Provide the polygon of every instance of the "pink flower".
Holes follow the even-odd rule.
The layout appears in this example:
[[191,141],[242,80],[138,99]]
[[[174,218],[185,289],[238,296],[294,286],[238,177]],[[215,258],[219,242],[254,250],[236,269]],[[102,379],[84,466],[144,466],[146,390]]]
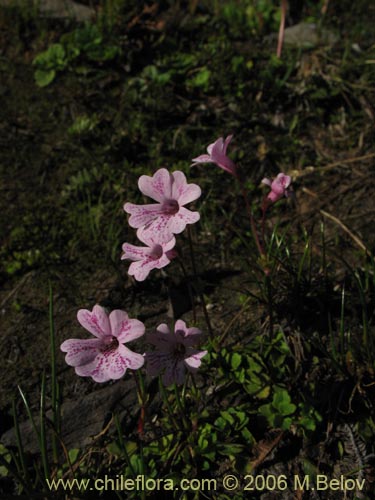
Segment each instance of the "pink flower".
[[283,173],[279,173],[276,178],[272,181],[267,178],[263,178],[262,183],[267,185],[271,187],[271,191],[266,198],[273,203],[277,201],[284,196],[289,197],[289,191],[288,189],[291,183],[291,177]]
[[171,333],[169,327],[165,324],[159,325],[156,331],[148,336],[148,340],[157,348],[155,351],[146,353],[147,369],[148,374],[153,376],[163,372],[162,380],[164,385],[168,386],[173,383],[182,384],[187,370],[194,373],[201,366],[201,358],[207,354],[207,351],[199,351],[193,347],[202,334],[200,330],[196,328],[187,328],[186,323],[181,320],[177,320],[175,324],[175,332]]
[[136,319],[130,319],[125,311],[115,310],[110,313],[109,318],[103,306],[95,305],[92,311],[82,309],[78,311],[77,318],[80,324],[96,338],[88,339],[70,339],[63,342],[60,347],[62,351],[67,353],[65,359],[68,365],[75,367],[76,374],[80,376],[91,376],[95,382],[103,382],[120,379],[125,373],[127,368],[135,370],[143,366],[145,357],[130,350],[123,344],[142,336],[145,330],[143,323]]
[[122,247],[124,253],[121,257],[121,259],[129,259],[135,261],[129,265],[128,274],[134,277],[137,281],[144,281],[152,269],[160,269],[168,265],[171,259],[175,257],[176,253],[173,249],[176,243],[174,236],[169,242],[160,244],[150,235],[145,234],[144,228],[140,228],[137,232],[137,236],[139,240],[147,245],[146,247],[140,247],[132,245],[128,243],[124,243]]
[[225,140],[225,141],[221,138],[217,139],[214,143],[209,145],[207,149],[208,154],[204,154],[192,160],[193,162],[192,166],[201,163],[214,163],[224,170],[237,177],[236,165],[234,163],[226,154],[227,147],[232,139],[233,135],[229,135]]
[[157,201],[159,203],[144,205],[137,205],[130,203],[124,204],[124,210],[131,215],[129,219],[130,226],[134,228],[144,228],[144,237],[151,238],[156,242],[161,244],[171,241],[173,234],[179,234],[184,230],[187,224],[191,224],[197,222],[200,217],[199,212],[192,212],[184,207],[184,205],[193,201],[200,197],[201,193],[200,187],[195,184],[187,184],[185,175],[181,171],[176,171],[171,174],[164,168],[157,171],[152,177],[144,175],[140,177],[138,184],[142,193]]

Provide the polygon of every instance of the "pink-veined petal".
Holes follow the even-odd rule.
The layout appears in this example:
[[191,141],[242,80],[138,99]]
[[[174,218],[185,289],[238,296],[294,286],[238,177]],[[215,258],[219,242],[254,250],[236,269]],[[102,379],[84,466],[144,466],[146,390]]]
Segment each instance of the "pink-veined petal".
[[129,342],[135,339],[140,337],[144,334],[145,330],[144,324],[140,321],[136,319],[129,319],[128,314],[121,310],[115,310],[110,313],[109,319],[111,326],[112,334],[121,344]]
[[101,383],[111,380],[117,380],[125,374],[127,368],[136,369],[142,366],[144,362],[144,359],[142,355],[133,352],[121,344],[116,350],[112,351],[102,352],[98,354],[94,361],[85,365],[76,367],[75,370],[78,376],[88,376],[92,377],[94,381]]
[[138,262],[134,262],[129,266],[128,273],[129,275],[134,277],[138,281],[144,281],[148,276],[151,271],[156,268],[155,260],[150,258]]
[[188,209],[181,207],[178,213],[174,215],[170,222],[169,227],[170,231],[174,234],[178,234],[182,232],[185,228],[187,224],[192,224],[196,222],[201,218],[199,212],[193,212]]
[[172,192],[172,198],[177,200],[180,206],[180,207],[195,200],[201,196],[201,189],[198,185],[194,184],[187,184],[185,175],[181,171],[177,171],[173,173],[173,175],[175,181],[173,185]]
[[201,365],[201,359],[206,355],[208,351],[195,351],[188,357],[184,359],[184,361],[190,371],[194,371],[198,369]]
[[102,383],[109,381],[110,379],[105,369],[105,358],[103,353],[99,353],[95,359],[91,362],[84,365],[75,367],[75,371],[77,375],[85,377],[92,377],[95,382]]
[[166,365],[168,365],[174,362],[173,355],[169,353],[155,351],[153,352],[148,352],[145,354],[146,364],[146,370],[148,375],[153,376],[159,375]]
[[92,312],[88,310],[84,309],[79,310],[77,314],[77,318],[79,322],[82,326],[96,337],[101,338],[105,336],[109,336],[111,334],[109,321],[105,309],[98,305],[94,305]]
[[170,386],[174,383],[180,386],[184,382],[186,371],[184,363],[181,361],[174,362],[176,363],[168,364],[162,377],[163,384],[166,386]]
[[187,332],[187,329],[185,321],[178,319],[175,323],[175,333],[179,331],[182,332],[182,338],[184,338]]
[[193,166],[200,163],[211,163],[213,162],[212,158],[210,154],[203,154],[191,160],[193,162],[191,166]]
[[[173,237],[174,231],[171,230],[171,220],[176,216],[174,215],[165,214],[158,217],[149,224],[142,228],[142,237],[154,241],[155,243],[162,244],[169,242]],[[184,207],[181,207],[180,210],[184,209]],[[137,236],[139,234],[137,231]]]
[[106,366],[107,373],[110,378],[115,380],[120,378],[125,374],[126,369],[130,369],[134,370],[138,369],[143,366],[144,362],[144,356],[140,354],[134,352],[129,349],[124,345],[120,344],[117,350],[112,352],[108,358],[108,362]]
[[124,252],[122,256],[121,257],[122,260],[127,259],[133,260],[134,261],[138,261],[143,259],[147,257],[148,256],[149,248],[147,247],[139,247],[128,243],[124,243],[122,247],[123,252]]
[[101,348],[103,347],[103,343],[100,339],[96,338],[92,338],[90,339],[69,339],[63,342],[60,347],[61,351],[66,352],[65,360],[67,364],[74,367],[86,364],[93,361],[99,353]]
[[176,343],[176,337],[171,333],[169,328],[167,324],[162,324],[157,327],[157,330],[152,332],[147,335],[147,341],[153,345],[160,348],[161,351],[168,351],[173,350]]
[[161,204],[156,204],[136,205],[131,203],[127,203],[124,205],[124,209],[130,216],[129,221],[129,225],[134,228],[139,228],[146,225],[151,223],[163,214],[163,210]]
[[170,264],[170,259],[169,259],[167,254],[163,254],[160,258],[155,261],[155,268],[157,269],[161,269],[165,267]]
[[291,182],[291,177],[283,173],[279,173],[276,178],[275,180],[282,186],[284,187],[284,189],[288,188]]
[[139,178],[138,184],[140,191],[144,194],[157,201],[162,202],[166,199],[170,199],[172,196],[172,178],[170,174],[166,168],[160,169],[151,177],[144,175]]

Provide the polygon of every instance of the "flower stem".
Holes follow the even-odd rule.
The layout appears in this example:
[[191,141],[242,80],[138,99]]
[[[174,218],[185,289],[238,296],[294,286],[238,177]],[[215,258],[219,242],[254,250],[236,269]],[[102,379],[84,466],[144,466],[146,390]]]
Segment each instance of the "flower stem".
[[144,424],[146,412],[146,396],[143,377],[139,371],[134,371],[134,379],[137,387],[137,391],[140,408],[140,416],[138,422],[138,432],[142,437],[144,430]]
[[265,255],[264,249],[263,248],[259,240],[258,234],[256,228],[254,219],[248,199],[248,194],[245,188],[242,183],[240,184],[241,188],[242,195],[244,199],[248,215],[250,221],[251,229],[258,251],[261,257]]
[[[205,299],[202,291],[200,286],[196,287],[197,292],[201,301],[202,307],[203,312],[208,329],[210,338],[212,341],[214,337],[213,331],[207,310]],[[193,271],[194,277],[196,281],[198,278],[197,269],[196,265],[194,252],[192,239],[190,225],[188,228],[188,236],[190,252]]]
[[179,426],[175,418],[173,410],[169,401],[168,398],[165,388],[163,384],[160,375],[159,377],[159,389],[163,399],[166,405],[171,421],[174,426],[176,431],[180,430]]
[[285,25],[286,14],[287,8],[287,1],[285,0],[281,0],[281,16],[279,30],[278,38],[277,53],[277,58],[281,57],[282,48],[284,39]]
[[184,428],[187,432],[190,428],[191,427],[186,418],[185,413],[184,405],[182,403],[178,389],[176,383],[174,383],[173,386],[175,397],[179,411],[182,421]]

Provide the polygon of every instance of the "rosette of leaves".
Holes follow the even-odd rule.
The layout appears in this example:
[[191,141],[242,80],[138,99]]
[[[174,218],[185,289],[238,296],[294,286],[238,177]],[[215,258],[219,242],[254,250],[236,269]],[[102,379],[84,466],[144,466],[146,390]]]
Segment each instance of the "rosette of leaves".
[[40,87],[44,87],[50,84],[54,79],[57,72],[63,70],[67,67],[69,60],[65,49],[63,45],[59,43],[51,45],[47,50],[37,55],[32,63],[37,68],[34,73],[35,82]]
[[55,78],[58,72],[65,70],[72,62],[80,56],[86,57],[89,61],[102,62],[114,59],[120,52],[120,48],[116,45],[114,45],[105,40],[103,35],[97,26],[92,24],[86,24],[82,27],[78,28],[71,32],[61,36],[59,43],[54,43],[46,50],[35,57],[33,63],[36,68],[34,75],[36,84],[40,87],[44,87],[50,84]]

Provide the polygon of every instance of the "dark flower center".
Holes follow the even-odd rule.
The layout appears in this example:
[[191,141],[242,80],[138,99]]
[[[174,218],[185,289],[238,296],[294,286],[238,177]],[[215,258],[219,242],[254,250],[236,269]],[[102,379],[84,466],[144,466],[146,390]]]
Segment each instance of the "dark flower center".
[[172,215],[176,214],[179,210],[179,205],[176,199],[168,199],[163,202],[163,211],[165,214]]
[[163,254],[163,247],[159,244],[155,244],[152,248],[149,255],[150,255],[151,258],[157,260],[161,258]]
[[173,356],[178,359],[180,360],[184,359],[186,352],[186,348],[184,344],[180,343],[178,343],[175,347],[173,352]]
[[113,335],[102,349],[101,347],[101,351],[102,353],[109,352],[113,351],[117,349],[119,345],[118,339],[115,337]]

